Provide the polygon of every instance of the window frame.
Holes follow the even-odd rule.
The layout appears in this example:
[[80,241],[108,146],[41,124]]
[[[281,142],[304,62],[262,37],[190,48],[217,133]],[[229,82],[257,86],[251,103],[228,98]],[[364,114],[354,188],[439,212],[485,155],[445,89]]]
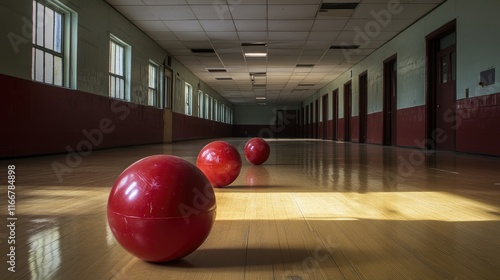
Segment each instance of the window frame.
[[[32,50],[31,77],[33,81],[45,83],[50,85],[76,89],[76,83],[77,79],[76,74],[78,26],[77,18],[77,13],[58,1],[44,1],[32,0]],[[52,24],[52,49],[46,45],[47,34],[46,31],[47,23],[46,19],[47,13],[46,8],[54,12],[53,17]],[[60,83],[56,83],[54,73],[56,72],[54,60],[55,57],[60,58],[61,71]],[[47,81],[47,71],[50,66],[46,64],[47,55],[52,58],[52,81]],[[60,53],[56,50],[54,41],[56,32],[60,34]],[[43,8],[43,23],[41,29],[39,25],[39,8]],[[56,14],[60,14],[60,33],[56,31]],[[37,58],[40,53],[43,57],[41,58],[43,65],[42,69],[37,69],[37,63],[40,62]],[[42,45],[39,44],[38,40],[41,34],[43,39]],[[38,78],[40,71],[43,78]],[[40,29],[42,34],[39,33]]]
[[[108,70],[109,86],[109,94],[110,98],[126,101],[130,101],[130,87],[131,65],[131,46],[116,36],[110,33],[109,40],[109,66]],[[123,73],[121,77],[120,74],[111,72],[112,65],[112,48],[113,44],[123,48],[123,54],[122,60]],[[117,97],[116,94],[112,95],[112,78],[123,79],[124,87],[123,98],[120,96]]]
[[[161,105],[160,94],[161,85],[160,76],[160,65],[155,62],[151,60],[150,59],[148,66],[148,105],[151,106],[158,108],[161,108],[162,104]],[[154,74],[152,78],[151,71],[153,68],[155,73]],[[154,97],[151,97],[151,93],[153,93]],[[151,81],[153,77],[154,81]]]
[[184,89],[185,95],[185,114],[189,116],[192,116],[192,111],[193,93],[193,89],[192,85],[186,82],[185,83],[185,91]]

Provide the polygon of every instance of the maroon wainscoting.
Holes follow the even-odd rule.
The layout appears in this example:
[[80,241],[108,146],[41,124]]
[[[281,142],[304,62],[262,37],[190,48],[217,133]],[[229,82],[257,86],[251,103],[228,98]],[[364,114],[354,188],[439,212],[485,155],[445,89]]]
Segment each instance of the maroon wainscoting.
[[4,106],[0,112],[0,124],[3,129],[0,143],[0,157],[11,157],[58,153],[78,152],[87,156],[92,150],[113,147],[143,144],[159,143],[163,142],[163,111],[155,108],[114,100],[107,97],[48,85],[4,75],[0,75],[0,83],[2,90],[0,97]]
[[425,105],[409,108],[401,109],[397,110],[397,145],[405,147],[413,147],[424,148],[425,144],[425,134],[426,120],[425,116],[426,114]]
[[337,139],[335,140],[344,141],[345,139],[345,122],[344,124],[345,119],[344,118],[340,118],[338,121],[338,132]]
[[368,114],[367,117],[367,143],[378,144],[382,144],[383,142],[383,114],[382,112],[378,112],[376,113]]
[[172,135],[173,141],[177,141],[197,139],[212,138],[218,138],[229,137],[233,136],[233,132],[232,125],[195,117],[173,112],[172,115],[173,128]]
[[234,125],[233,132],[234,130],[234,136],[237,137],[271,137],[268,135],[273,130],[271,130],[269,125]]
[[352,117],[351,118],[350,126],[351,142],[359,142],[359,116],[354,116]]
[[333,120],[328,120],[327,123],[327,139],[332,140],[333,138]]
[[472,98],[457,100],[457,110],[456,151],[465,152],[493,155],[500,155],[500,93],[490,95]]

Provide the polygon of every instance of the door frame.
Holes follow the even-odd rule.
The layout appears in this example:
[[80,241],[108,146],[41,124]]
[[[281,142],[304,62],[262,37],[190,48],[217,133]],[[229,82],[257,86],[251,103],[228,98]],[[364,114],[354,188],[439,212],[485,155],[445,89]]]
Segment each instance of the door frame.
[[426,135],[425,148],[429,150],[435,150],[437,147],[434,136],[437,125],[437,87],[438,83],[437,74],[437,54],[439,51],[439,40],[443,37],[453,32],[456,32],[456,18],[426,36],[426,104],[425,108],[426,114],[425,131]]

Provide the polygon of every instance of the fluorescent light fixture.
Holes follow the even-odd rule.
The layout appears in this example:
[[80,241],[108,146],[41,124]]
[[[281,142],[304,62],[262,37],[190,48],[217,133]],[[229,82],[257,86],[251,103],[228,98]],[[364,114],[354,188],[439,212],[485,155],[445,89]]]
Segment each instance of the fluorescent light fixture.
[[267,98],[265,97],[256,97],[256,100],[264,100]]
[[267,53],[244,53],[245,57],[267,57]]

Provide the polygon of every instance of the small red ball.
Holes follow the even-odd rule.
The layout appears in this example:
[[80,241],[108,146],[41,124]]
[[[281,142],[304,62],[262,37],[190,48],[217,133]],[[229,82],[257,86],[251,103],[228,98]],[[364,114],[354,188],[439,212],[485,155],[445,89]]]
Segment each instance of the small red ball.
[[270,154],[270,147],[269,145],[264,139],[260,138],[253,138],[248,141],[244,147],[244,154],[247,160],[251,163],[255,165],[259,165],[263,163],[269,158]]
[[144,158],[132,164],[120,174],[111,190],[107,206],[107,212],[108,222],[112,232],[120,245],[129,252],[142,260],[154,262],[165,262],[179,259],[191,253],[201,245],[210,233],[216,214],[216,206],[215,195],[210,184],[201,171],[194,165],[181,158],[167,155],[156,155]]
[[240,174],[242,164],[241,157],[237,149],[226,141],[215,141],[208,144],[199,152],[196,163],[197,167],[203,172],[213,187],[223,187],[232,183]]

